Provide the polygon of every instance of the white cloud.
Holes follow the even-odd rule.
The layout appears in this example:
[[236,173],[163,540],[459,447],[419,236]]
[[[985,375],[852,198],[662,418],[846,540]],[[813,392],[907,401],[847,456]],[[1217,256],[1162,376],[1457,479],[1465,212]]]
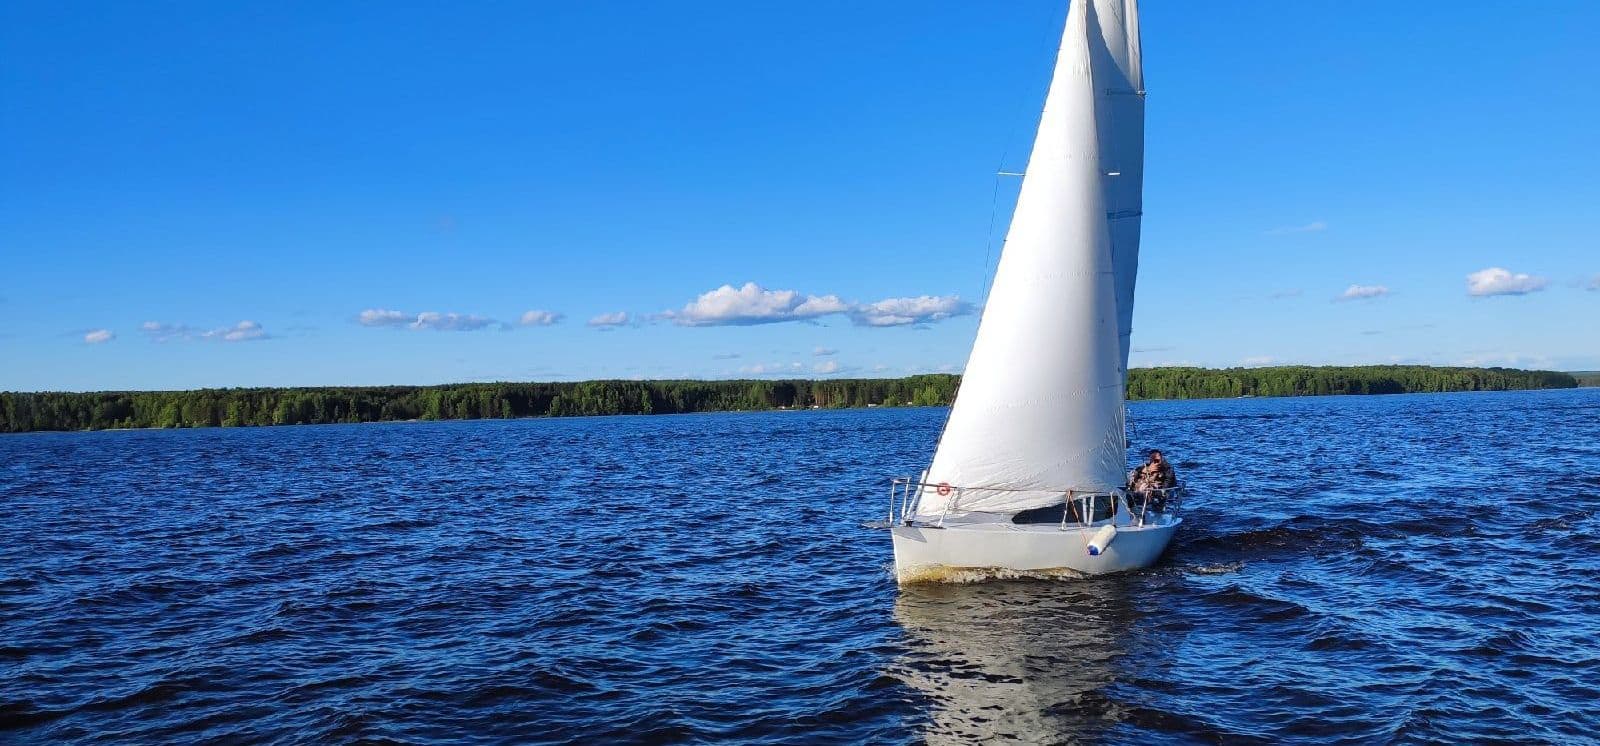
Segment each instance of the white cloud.
[[414,329],[427,329],[437,331],[472,331],[482,329],[495,323],[493,319],[469,314],[429,312],[418,313],[415,320],[409,326]]
[[524,326],[548,326],[556,324],[564,318],[563,314],[545,310],[528,310],[521,315],[519,323]]
[[805,295],[793,290],[767,290],[753,282],[748,282],[738,289],[728,284],[702,294],[679,310],[666,312],[661,316],[684,326],[752,325],[808,319],[847,311],[850,307],[835,296],[821,296]]
[[843,312],[850,307],[833,294],[826,296],[807,296],[805,301],[795,308],[795,314],[797,318],[810,318]]
[[1390,294],[1390,289],[1382,285],[1366,285],[1352,284],[1341,294],[1334,299],[1338,301],[1362,300],[1379,298]]
[[1596,274],[1586,285],[1586,289],[1592,291],[1600,291],[1600,274]]
[[250,341],[268,338],[267,334],[260,324],[249,320],[238,322],[234,327],[210,330],[202,333],[200,336],[229,342]]
[[1275,357],[1262,355],[1264,356],[1254,356],[1245,358],[1239,362],[1242,367],[1250,368],[1253,367],[1263,367],[1276,364],[1278,361]]
[[829,360],[814,365],[812,369],[814,373],[827,375],[840,372],[840,364],[835,360]]
[[838,350],[819,346],[813,349],[813,356],[820,357],[832,356],[836,354]]
[[1467,291],[1470,296],[1481,297],[1504,295],[1520,295],[1542,290],[1548,285],[1548,279],[1521,273],[1514,273],[1501,267],[1492,267],[1467,275]]
[[702,294],[679,310],[665,312],[657,316],[683,326],[728,326],[753,325],[808,320],[838,314],[847,314],[856,325],[875,327],[899,326],[928,323],[971,313],[974,307],[955,296],[922,296],[911,298],[893,298],[862,304],[846,302],[835,295],[807,295],[794,290],[768,290],[750,281],[738,288],[728,284]]
[[152,321],[146,321],[140,325],[140,331],[153,341],[158,342],[164,342],[191,338],[198,331],[185,325],[174,324]]
[[358,317],[358,321],[361,325],[374,327],[385,326],[400,326],[411,322],[411,317],[407,314],[397,311],[385,309],[368,309],[362,311]]
[[210,329],[200,329],[182,324],[173,324],[151,321],[144,322],[139,329],[153,341],[163,343],[168,341],[202,339],[227,342],[254,341],[271,338],[259,322],[244,319],[233,326]]
[[87,344],[101,344],[115,339],[115,334],[106,329],[94,329],[84,334],[83,341]]
[[928,323],[971,313],[973,306],[956,296],[923,296],[912,298],[892,298],[868,304],[857,305],[851,312],[851,318],[857,325],[873,327],[899,326]]
[[1318,220],[1300,226],[1278,227],[1265,232],[1270,235],[1278,235],[1302,233],[1321,232],[1327,230],[1329,226],[1326,222]]
[[419,313],[414,316],[405,312],[381,308],[363,310],[356,319],[361,325],[371,327],[405,327],[415,330],[456,331],[474,331],[488,327],[496,323],[493,319],[472,314],[444,313],[431,311]]
[[629,324],[633,320],[627,312],[619,311],[617,312],[601,314],[593,317],[587,322],[588,326],[603,329],[610,329]]

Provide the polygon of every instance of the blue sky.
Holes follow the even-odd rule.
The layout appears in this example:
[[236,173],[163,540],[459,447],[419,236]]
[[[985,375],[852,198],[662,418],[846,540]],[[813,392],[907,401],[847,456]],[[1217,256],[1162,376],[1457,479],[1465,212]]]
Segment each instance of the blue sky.
[[[993,172],[1024,165],[1066,3],[847,2],[789,3],[4,3],[0,24],[0,389],[104,389],[570,379],[604,377],[875,376],[961,368],[975,330],[990,238],[997,252],[1017,183]],[[1134,365],[1411,362],[1600,369],[1599,169],[1600,57],[1593,45],[1600,5],[1586,0],[1390,3],[1145,1],[1143,8],[1148,104],[1145,228],[1134,335]]]

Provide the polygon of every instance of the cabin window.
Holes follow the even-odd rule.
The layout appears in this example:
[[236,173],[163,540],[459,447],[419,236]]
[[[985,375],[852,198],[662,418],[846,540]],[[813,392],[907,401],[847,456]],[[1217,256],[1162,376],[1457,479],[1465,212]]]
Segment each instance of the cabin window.
[[1069,524],[1083,524],[1082,515],[1086,512],[1090,517],[1089,523],[1101,521],[1111,518],[1115,511],[1115,498],[1111,495],[1094,495],[1078,496],[1066,503],[1021,511],[1011,518],[1014,524],[1060,524],[1064,521]]

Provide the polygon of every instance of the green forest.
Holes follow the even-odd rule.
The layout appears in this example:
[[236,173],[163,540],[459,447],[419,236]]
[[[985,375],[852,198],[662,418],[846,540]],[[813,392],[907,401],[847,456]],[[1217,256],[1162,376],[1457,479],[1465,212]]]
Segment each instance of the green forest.
[[[393,421],[508,418],[885,406],[937,406],[951,403],[959,383],[958,375],[929,374],[896,379],[595,381],[540,383],[480,383],[427,386],[208,389],[189,391],[0,393],[0,432],[129,428],[224,427]],[[1127,389],[1130,400],[1514,390],[1576,387],[1577,379],[1564,373],[1493,368],[1456,368],[1416,366],[1294,367],[1215,369],[1168,367],[1130,370]]]

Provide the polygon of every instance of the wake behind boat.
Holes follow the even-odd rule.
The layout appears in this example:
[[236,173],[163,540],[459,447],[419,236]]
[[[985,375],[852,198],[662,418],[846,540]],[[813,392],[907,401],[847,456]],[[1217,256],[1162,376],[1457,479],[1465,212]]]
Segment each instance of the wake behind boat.
[[1149,566],[1162,554],[1179,525],[1175,490],[1155,490],[1133,495],[1126,491],[1125,391],[1142,211],[1144,87],[1136,0],[1074,0],[1069,10],[1054,73],[1012,222],[958,393],[930,466],[921,477],[894,480],[889,513],[897,577],[902,582],[942,578],[963,570],[1104,573]]

